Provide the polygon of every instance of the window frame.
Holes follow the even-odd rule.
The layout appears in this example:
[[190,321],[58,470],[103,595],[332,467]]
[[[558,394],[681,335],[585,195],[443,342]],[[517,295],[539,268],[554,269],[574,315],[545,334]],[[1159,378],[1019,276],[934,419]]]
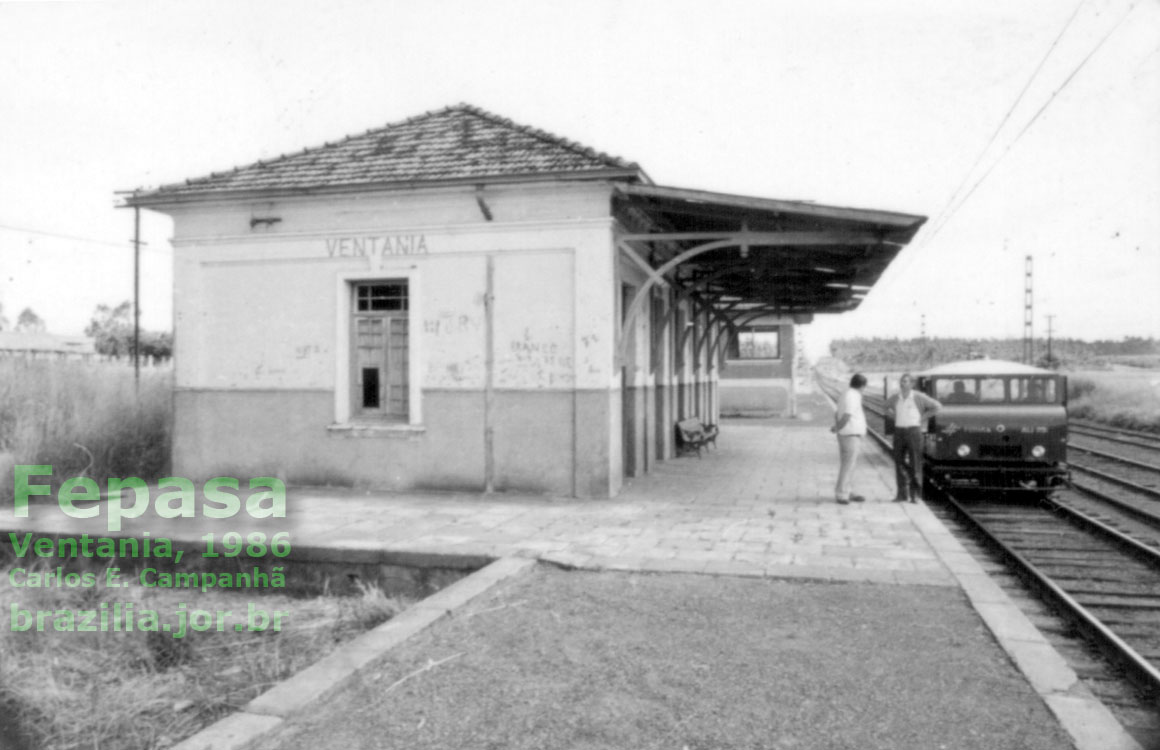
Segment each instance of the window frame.
[[[420,381],[421,365],[421,321],[422,317],[420,276],[417,266],[385,263],[375,269],[355,272],[341,272],[336,275],[335,427],[372,428],[378,430],[411,430],[422,427],[422,405]],[[355,296],[358,285],[372,282],[405,283],[407,287],[407,330],[408,344],[407,393],[408,413],[406,419],[391,419],[380,415],[366,416],[355,414],[353,401],[354,363],[352,349]]]
[[[736,336],[730,338],[727,348],[727,360],[735,362],[777,362],[783,360],[782,333],[783,326],[776,324],[772,325],[742,326],[738,328]],[[772,357],[752,357],[742,356],[741,339],[745,334],[757,334],[760,333],[777,333],[777,355]]]

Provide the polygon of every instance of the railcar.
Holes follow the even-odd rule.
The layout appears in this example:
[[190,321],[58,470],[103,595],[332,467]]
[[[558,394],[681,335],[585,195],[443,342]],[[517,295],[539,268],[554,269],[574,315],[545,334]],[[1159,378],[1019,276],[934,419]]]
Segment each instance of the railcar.
[[942,410],[932,418],[924,439],[924,475],[930,481],[949,488],[973,488],[983,490],[1015,490],[1048,493],[1068,484],[1070,477],[1067,462],[1067,377],[1051,371],[1002,360],[976,359],[941,365],[916,375],[916,388],[942,403]]

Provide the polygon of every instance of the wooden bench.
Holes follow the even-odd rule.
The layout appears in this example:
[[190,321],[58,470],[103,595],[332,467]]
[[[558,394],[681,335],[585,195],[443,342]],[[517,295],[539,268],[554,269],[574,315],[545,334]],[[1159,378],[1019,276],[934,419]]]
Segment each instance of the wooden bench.
[[690,418],[678,422],[675,427],[677,442],[677,456],[695,451],[698,457],[701,458],[701,448],[711,444],[716,447],[715,441],[718,434],[718,429],[716,425],[702,423],[698,418]]

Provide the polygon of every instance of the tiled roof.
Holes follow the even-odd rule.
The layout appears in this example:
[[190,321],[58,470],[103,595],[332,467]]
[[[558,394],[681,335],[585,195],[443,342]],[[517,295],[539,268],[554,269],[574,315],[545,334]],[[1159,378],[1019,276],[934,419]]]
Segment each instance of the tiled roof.
[[537,129],[523,126],[473,106],[461,104],[411,118],[317,147],[223,172],[132,194],[130,204],[174,197],[217,194],[226,192],[307,189],[471,179],[524,175],[581,175],[586,172],[639,171],[639,166]]

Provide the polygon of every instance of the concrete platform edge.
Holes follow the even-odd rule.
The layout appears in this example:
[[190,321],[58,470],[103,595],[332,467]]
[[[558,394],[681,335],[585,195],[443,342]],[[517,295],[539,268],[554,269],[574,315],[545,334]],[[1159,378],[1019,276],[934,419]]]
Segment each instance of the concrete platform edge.
[[679,558],[657,559],[602,557],[568,551],[543,553],[537,558],[542,562],[562,569],[592,572],[619,572],[665,574],[683,574],[730,577],[784,579],[816,582],[871,583],[893,585],[925,585],[957,588],[960,584],[948,575],[937,572],[859,568],[820,565],[762,564],[739,560],[727,561],[698,561]]
[[536,559],[508,557],[497,560],[414,605],[385,623],[342,646],[319,661],[269,689],[246,705],[245,710],[231,715],[209,726],[175,746],[172,750],[243,750],[280,726],[284,719],[341,688],[370,663],[409,638],[503,581],[526,572],[536,565]]

